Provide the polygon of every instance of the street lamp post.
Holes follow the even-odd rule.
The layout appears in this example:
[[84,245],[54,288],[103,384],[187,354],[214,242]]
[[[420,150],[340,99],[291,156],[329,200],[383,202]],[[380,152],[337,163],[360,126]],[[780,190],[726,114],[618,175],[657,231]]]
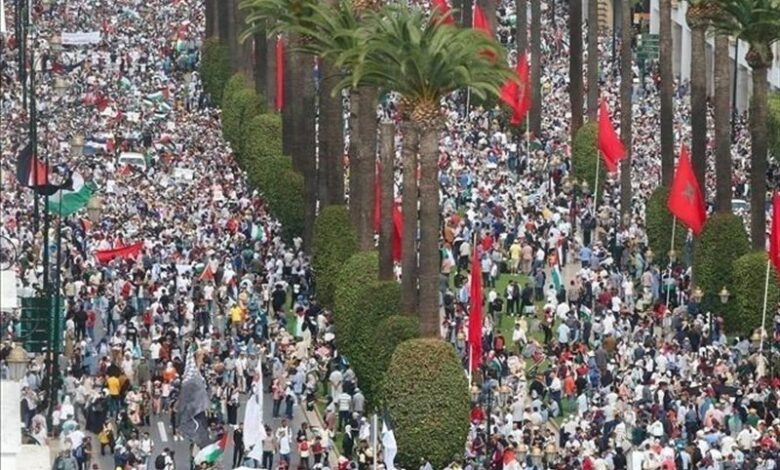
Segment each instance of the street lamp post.
[[17,382],[21,381],[25,374],[29,358],[28,354],[24,348],[19,344],[14,344],[9,354],[6,359],[6,361],[8,368],[8,374],[6,378],[9,380]]
[[[718,297],[722,305],[726,305],[729,301],[731,294],[724,285],[723,288],[718,292]],[[710,339],[711,343],[714,342],[714,323],[715,319],[713,314],[710,314],[710,320],[709,318],[710,328]]]
[[93,196],[89,201],[87,205],[87,209],[88,217],[90,221],[96,224],[100,222],[103,210],[103,204],[101,196]]

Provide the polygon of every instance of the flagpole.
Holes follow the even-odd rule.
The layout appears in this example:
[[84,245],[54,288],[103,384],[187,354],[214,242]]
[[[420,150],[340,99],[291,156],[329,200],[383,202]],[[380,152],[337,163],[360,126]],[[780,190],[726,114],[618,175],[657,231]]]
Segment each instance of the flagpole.
[[[673,272],[672,267],[672,261],[671,254],[673,253],[674,249],[676,230],[676,225],[677,217],[673,215],[673,222],[671,236],[671,244],[669,256],[669,261],[668,265],[669,277],[671,278]],[[670,291],[670,287],[671,287],[669,282],[667,282],[666,297],[666,308],[669,309]]]
[[376,413],[374,413],[373,418],[373,426],[374,430],[373,437],[373,470],[377,470],[378,437],[379,430],[378,425],[378,418]]
[[759,356],[763,358],[763,348],[765,333],[765,325],[767,312],[768,294],[771,260],[768,256],[766,270],[764,291],[763,304],[763,309],[761,330],[760,335]]
[[597,155],[597,161],[595,179],[594,188],[594,192],[593,209],[594,213],[593,215],[597,225],[598,225],[597,207],[598,201],[599,176],[600,170],[600,162],[601,158]]

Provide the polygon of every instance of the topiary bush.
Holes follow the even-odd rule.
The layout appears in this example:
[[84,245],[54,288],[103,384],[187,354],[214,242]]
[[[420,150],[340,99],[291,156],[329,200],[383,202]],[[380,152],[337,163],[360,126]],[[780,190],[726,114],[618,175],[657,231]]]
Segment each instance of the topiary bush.
[[321,305],[331,307],[333,303],[337,276],[345,261],[358,251],[357,235],[350,221],[348,210],[344,205],[330,205],[321,210],[315,222],[312,247],[313,265],[315,271],[317,298]]
[[571,154],[572,172],[577,181],[583,182],[587,182],[591,191],[595,191],[596,169],[598,165],[599,171],[599,175],[598,179],[599,183],[598,194],[603,194],[603,187],[606,180],[606,171],[603,164],[599,160],[600,157],[598,147],[598,128],[596,122],[589,122],[582,126],[577,132],[573,140]]
[[420,329],[419,320],[416,316],[400,315],[392,315],[385,318],[379,322],[374,331],[374,339],[373,343],[375,352],[374,360],[375,370],[380,371],[383,377],[388,369],[392,356],[397,346],[405,341],[420,337]]
[[[669,258],[668,254],[671,247],[671,235],[673,223],[673,215],[668,211],[667,203],[669,192],[668,188],[659,186],[653,193],[646,203],[646,227],[649,247],[654,252],[654,263],[663,268],[667,267],[669,263]],[[679,260],[689,230],[682,224],[678,222],[675,233],[675,252],[678,254],[677,259]]]
[[735,283],[734,271],[734,261],[750,251],[750,243],[741,218],[732,214],[714,214],[706,222],[696,245],[693,269],[695,282],[701,288],[705,295],[702,304],[704,310],[723,313],[725,317],[736,317],[736,303],[733,295],[726,305],[722,305],[719,300],[717,294],[724,286],[733,292]]
[[263,112],[263,100],[259,97],[255,91],[249,88],[243,88],[233,91],[231,91],[223,96],[222,115],[223,136],[231,143],[233,148],[242,160],[245,155],[248,142],[249,127],[248,125],[251,119]]
[[287,169],[266,177],[266,188],[263,192],[266,196],[272,214],[281,222],[283,235],[289,241],[296,237],[302,236],[305,224],[304,209],[304,179],[301,174],[291,169]]
[[267,113],[256,115],[248,122],[244,131],[245,138],[244,143],[244,159],[255,160],[275,156],[282,155],[282,126],[280,114]]
[[223,91],[223,87],[230,77],[231,72],[229,51],[227,46],[221,43],[218,38],[212,37],[204,41],[202,46],[199,66],[200,74],[204,89],[209,95],[213,104],[221,107]]
[[403,468],[417,468],[423,458],[428,459],[434,468],[443,468],[455,459],[462,458],[469,425],[470,398],[466,376],[452,345],[442,340],[425,338],[406,341],[397,346],[391,360],[382,389],[381,397],[393,421],[396,440],[398,445],[397,463]]
[[354,254],[344,262],[337,276],[333,307],[335,331],[337,346],[341,354],[350,357],[354,343],[356,325],[361,319],[362,313],[357,306],[361,305],[360,297],[363,292],[361,286],[368,282],[375,280],[378,276],[378,256],[376,251],[362,251]]
[[[733,265],[734,283],[733,292],[736,303],[735,316],[724,316],[726,327],[731,331],[748,334],[761,326],[763,311],[763,305],[766,269],[768,257],[766,251],[757,251],[746,254],[735,260]],[[777,274],[774,267],[770,267],[767,301],[769,321],[768,331],[771,332],[771,324],[773,316],[774,308],[780,298]]]

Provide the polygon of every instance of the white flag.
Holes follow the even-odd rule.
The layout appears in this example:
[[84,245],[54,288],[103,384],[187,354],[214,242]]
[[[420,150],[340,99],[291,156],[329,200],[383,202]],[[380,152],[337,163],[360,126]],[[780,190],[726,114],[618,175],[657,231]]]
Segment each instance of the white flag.
[[386,470],[395,470],[394,461],[397,451],[397,445],[392,426],[388,419],[384,418],[382,428],[381,439],[383,450],[384,462]]
[[7,25],[6,25],[4,0],[0,0],[0,35],[5,35],[7,32]]
[[263,407],[264,397],[262,367],[262,355],[258,360],[258,364],[256,370],[256,378],[252,395],[247,401],[245,410],[243,442],[246,449],[251,449],[246,456],[261,462],[263,453],[262,444],[263,440],[267,437],[263,421]]

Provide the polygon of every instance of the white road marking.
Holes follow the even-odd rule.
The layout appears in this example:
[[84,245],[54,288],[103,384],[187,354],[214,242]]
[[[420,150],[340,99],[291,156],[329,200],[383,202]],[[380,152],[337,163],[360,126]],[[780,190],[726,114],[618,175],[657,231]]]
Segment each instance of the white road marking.
[[157,423],[157,425],[161,441],[164,443],[168,441],[168,438],[167,433],[165,429],[164,423],[161,421]]

